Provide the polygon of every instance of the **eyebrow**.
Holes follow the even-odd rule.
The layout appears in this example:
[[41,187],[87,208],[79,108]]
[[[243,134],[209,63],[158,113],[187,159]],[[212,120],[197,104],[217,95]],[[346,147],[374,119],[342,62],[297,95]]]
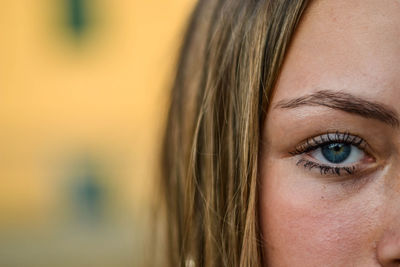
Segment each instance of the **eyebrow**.
[[281,100],[276,104],[275,108],[292,109],[304,106],[323,106],[349,113],[356,114],[366,118],[375,119],[383,122],[393,127],[399,127],[400,121],[396,111],[384,104],[367,100],[342,91],[338,92],[336,91],[322,90],[308,95],[297,98],[286,100]]

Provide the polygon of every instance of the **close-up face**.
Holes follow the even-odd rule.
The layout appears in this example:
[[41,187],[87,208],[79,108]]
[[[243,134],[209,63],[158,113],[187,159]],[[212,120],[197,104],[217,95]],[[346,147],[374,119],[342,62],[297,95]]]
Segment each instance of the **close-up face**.
[[316,0],[308,7],[295,34],[273,93],[266,120],[263,126],[260,166],[260,215],[265,257],[269,266],[400,266],[400,127],[399,122],[400,104],[400,0]]

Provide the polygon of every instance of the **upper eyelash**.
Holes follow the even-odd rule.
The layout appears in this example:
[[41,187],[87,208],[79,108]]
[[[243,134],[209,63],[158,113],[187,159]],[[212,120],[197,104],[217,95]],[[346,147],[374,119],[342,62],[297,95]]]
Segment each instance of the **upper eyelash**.
[[[342,132],[337,131],[335,132],[328,132],[322,135],[312,137],[307,139],[297,146],[294,151],[290,152],[292,156],[306,153],[317,149],[324,145],[331,143],[344,143],[353,145],[364,150],[367,145],[366,141],[360,137],[356,135],[351,134],[347,132],[342,133]],[[356,166],[331,166],[315,162],[305,159],[300,159],[296,165],[302,165],[310,170],[314,168],[319,168],[321,175],[328,175],[326,174],[342,176],[341,175],[343,171],[350,176],[356,172]]]
[[331,143],[344,143],[353,145],[362,149],[365,149],[366,145],[367,145],[365,141],[360,137],[356,135],[351,134],[347,132],[343,133],[336,131],[338,132],[328,132],[322,135],[311,137],[307,139],[296,147],[294,151],[288,153],[292,155],[297,155],[309,152],[318,148],[323,145]]

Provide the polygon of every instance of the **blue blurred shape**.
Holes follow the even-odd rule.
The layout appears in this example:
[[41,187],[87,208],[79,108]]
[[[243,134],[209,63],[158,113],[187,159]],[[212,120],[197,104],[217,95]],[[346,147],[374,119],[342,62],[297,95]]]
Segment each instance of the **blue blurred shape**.
[[72,189],[72,197],[74,209],[81,222],[85,221],[93,223],[94,222],[99,222],[104,218],[104,214],[106,202],[106,187],[104,183],[104,175],[101,170],[99,163],[90,158],[80,158],[77,162],[72,173],[71,181]]
[[76,190],[77,198],[79,205],[81,211],[89,217],[93,218],[97,218],[101,217],[102,210],[103,194],[103,190],[96,179],[96,177],[89,173],[86,177],[82,177],[82,179],[79,184],[77,184]]

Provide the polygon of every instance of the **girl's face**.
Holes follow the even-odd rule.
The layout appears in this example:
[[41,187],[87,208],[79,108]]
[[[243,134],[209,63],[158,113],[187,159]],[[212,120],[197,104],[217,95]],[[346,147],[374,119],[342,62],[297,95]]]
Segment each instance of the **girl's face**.
[[264,239],[267,262],[270,266],[400,266],[400,40],[400,0],[316,0],[308,9],[294,37],[273,95],[263,133],[263,144],[260,163],[260,202],[261,226]]

